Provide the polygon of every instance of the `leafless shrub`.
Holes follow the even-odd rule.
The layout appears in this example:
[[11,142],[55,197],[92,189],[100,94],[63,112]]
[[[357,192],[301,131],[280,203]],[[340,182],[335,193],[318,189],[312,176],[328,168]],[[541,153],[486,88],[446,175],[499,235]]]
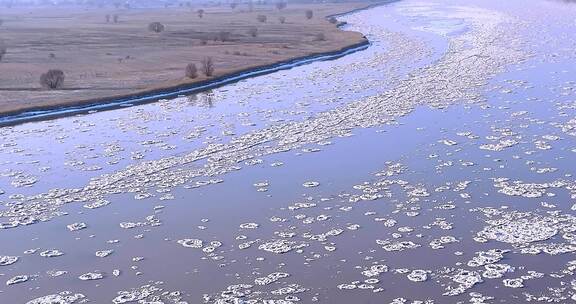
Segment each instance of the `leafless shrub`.
[[118,23],[119,21],[119,16],[118,15],[114,15],[113,17],[113,21],[114,23]]
[[280,23],[283,24],[286,22],[286,17],[282,16],[280,16],[279,19]]
[[205,39],[202,39],[200,42],[201,45],[207,45],[208,43],[209,42]]
[[231,33],[227,31],[220,31],[218,34],[218,39],[223,42],[229,41],[231,36]]
[[7,47],[0,42],[0,62],[1,62],[7,52]]
[[53,60],[56,59],[56,54],[54,53],[49,53],[49,59]]
[[158,33],[162,32],[165,30],[165,26],[162,23],[158,22],[153,22],[148,25],[148,30],[153,32]]
[[313,11],[311,10],[307,10],[305,13],[306,18],[308,19],[312,19],[314,15]]
[[252,37],[257,37],[258,35],[258,28],[254,27],[253,27],[248,30],[248,34]]
[[199,18],[203,18],[205,11],[203,9],[199,9],[197,12]]
[[238,56],[249,56],[248,53],[245,52],[235,51],[231,53],[233,54],[231,55]]
[[195,64],[193,63],[191,63],[187,65],[185,69],[185,73],[186,77],[193,79],[198,77],[198,70]]
[[257,18],[258,21],[262,23],[265,23],[267,20],[267,16],[265,15],[258,15]]
[[315,35],[315,41],[325,41],[326,39],[325,34],[323,33],[319,33]]
[[111,19],[111,17],[109,14],[105,16],[106,20],[106,23],[110,23]]
[[206,57],[202,60],[201,65],[202,63],[202,71],[207,77],[211,77],[213,74],[215,69],[214,64],[212,57]]
[[58,89],[62,87],[64,83],[65,75],[63,71],[61,70],[53,69],[41,75],[40,80],[40,84],[44,87],[50,89]]

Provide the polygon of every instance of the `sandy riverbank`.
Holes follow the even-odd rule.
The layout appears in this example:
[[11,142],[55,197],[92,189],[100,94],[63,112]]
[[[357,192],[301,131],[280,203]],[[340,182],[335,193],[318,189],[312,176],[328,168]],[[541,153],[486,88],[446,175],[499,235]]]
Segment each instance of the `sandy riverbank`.
[[[368,6],[367,2],[332,4],[292,5],[280,11],[271,5],[256,6],[253,11],[242,8],[219,7],[203,8],[206,12],[201,19],[193,8],[147,9],[123,10],[119,12],[104,9],[61,11],[54,9],[14,9],[2,13],[3,24],[0,31],[8,51],[0,64],[0,115],[6,116],[33,110],[83,105],[123,99],[133,96],[144,96],[173,89],[205,84],[214,79],[224,78],[247,71],[324,53],[333,53],[366,43],[362,33],[343,31],[327,20],[326,16],[345,12]],[[214,59],[216,70],[212,77],[200,76],[194,79],[184,78],[184,67],[189,63],[195,63],[200,67],[200,60],[208,55]],[[52,68],[62,69],[66,74],[65,86],[59,90],[45,90],[39,83],[40,74]],[[167,29],[159,34],[149,32],[146,25],[153,20],[164,23]],[[119,16],[119,23],[106,23],[106,14]],[[230,32],[229,37],[224,41],[214,39],[222,32]],[[312,10],[315,16],[308,20],[305,15],[306,10]],[[256,38],[248,32],[253,28],[259,29]],[[257,20],[259,15],[265,15],[268,19],[264,23]],[[281,16],[286,18],[285,23],[280,22]]]

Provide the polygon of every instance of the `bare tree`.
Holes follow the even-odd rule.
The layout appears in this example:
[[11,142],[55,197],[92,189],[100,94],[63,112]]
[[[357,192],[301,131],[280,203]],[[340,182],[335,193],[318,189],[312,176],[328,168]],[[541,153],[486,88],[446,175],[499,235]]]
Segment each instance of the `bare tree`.
[[287,7],[287,3],[284,1],[280,1],[276,3],[276,8],[279,10],[281,10]]
[[248,30],[248,34],[252,37],[257,37],[258,35],[258,28],[254,27],[253,27]]
[[158,22],[153,22],[148,25],[148,30],[153,32],[158,33],[162,32],[165,30],[165,26],[162,23]]
[[202,70],[204,74],[208,77],[211,77],[213,74],[215,69],[214,64],[212,57],[206,57],[202,60],[201,65],[202,63]]
[[227,31],[220,31],[218,34],[218,39],[223,42],[229,41],[230,39],[231,33]]
[[203,18],[205,11],[203,9],[199,9],[197,12],[199,18]]
[[283,24],[286,22],[286,17],[282,16],[280,16],[279,19],[280,23]]
[[311,10],[307,10],[305,13],[306,18],[308,19],[312,19],[314,14],[313,15],[313,11]]
[[113,21],[114,23],[118,23],[119,21],[119,16],[118,15],[114,15],[113,17]]
[[110,23],[111,19],[111,17],[108,13],[105,17],[106,19],[106,23]]
[[185,69],[185,73],[186,77],[193,79],[198,77],[198,70],[195,64],[193,63],[191,63],[187,65]]
[[267,16],[265,15],[258,15],[257,18],[258,21],[262,23],[265,23],[267,20]]
[[231,9],[235,9],[237,7],[238,3],[236,2],[232,2],[230,5]]
[[7,48],[1,41],[0,43],[0,62],[1,62],[7,52]]
[[65,77],[65,73],[61,70],[53,69],[41,75],[40,80],[40,84],[44,87],[50,89],[58,89],[62,87],[64,83]]

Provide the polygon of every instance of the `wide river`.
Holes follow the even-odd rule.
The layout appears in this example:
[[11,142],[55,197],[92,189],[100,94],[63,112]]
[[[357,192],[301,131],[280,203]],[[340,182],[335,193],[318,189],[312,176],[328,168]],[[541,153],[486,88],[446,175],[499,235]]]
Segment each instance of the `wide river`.
[[207,92],[146,104],[0,128],[0,303],[44,304],[103,303],[251,303],[274,304],[305,303],[511,303],[534,302],[572,303],[576,301],[576,66],[576,4],[550,0],[471,1],[465,0],[420,1],[405,0],[342,16],[348,29],[364,33],[373,44],[367,49],[332,61],[323,61],[238,82]]

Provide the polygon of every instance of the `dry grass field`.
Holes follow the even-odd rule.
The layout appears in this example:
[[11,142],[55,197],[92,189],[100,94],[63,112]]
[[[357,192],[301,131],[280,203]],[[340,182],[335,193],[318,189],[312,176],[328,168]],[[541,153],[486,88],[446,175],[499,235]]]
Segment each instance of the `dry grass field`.
[[[213,77],[218,77],[235,72],[313,54],[338,50],[363,41],[363,36],[359,33],[341,31],[324,16],[348,11],[369,5],[365,2],[334,4],[291,4],[280,10],[272,4],[255,6],[252,12],[243,5],[233,8],[226,6],[201,8],[197,7],[130,9],[105,9],[13,8],[0,10],[0,44],[5,46],[7,50],[0,63],[0,115],[31,109],[89,102],[104,98],[120,96],[206,80],[207,76],[203,75],[201,61],[208,56],[213,59],[215,69]],[[54,90],[43,88],[40,83],[40,76],[51,69],[61,69],[65,74],[65,81],[62,88]],[[193,79],[185,77],[185,67],[192,62],[198,67],[198,77]],[[157,33],[148,29],[151,22],[161,22],[165,30]],[[306,10],[313,10],[314,16],[309,20],[306,15]],[[198,9],[204,9],[205,13],[201,19],[198,14]],[[266,21],[258,20],[260,15],[266,16]],[[114,23],[114,15],[118,16],[118,22]]]

